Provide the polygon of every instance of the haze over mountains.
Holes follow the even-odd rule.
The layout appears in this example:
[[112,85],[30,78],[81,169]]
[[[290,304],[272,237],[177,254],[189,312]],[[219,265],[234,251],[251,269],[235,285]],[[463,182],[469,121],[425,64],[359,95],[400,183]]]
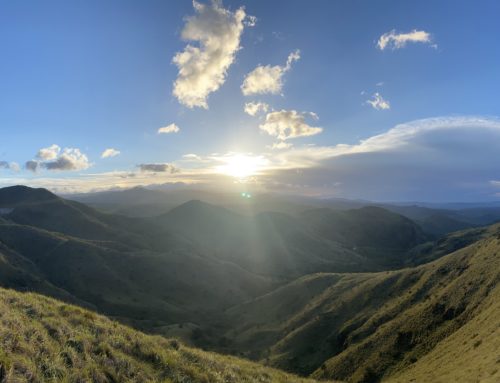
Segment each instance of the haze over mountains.
[[[298,199],[269,195],[246,197],[192,191],[171,193],[143,189],[76,196],[93,207],[56,196],[46,190],[16,186],[0,189],[0,284],[4,287],[40,293],[102,313],[140,330],[175,337],[198,347],[243,356],[299,375],[353,382],[406,381],[411,376],[420,381],[436,381],[444,375],[465,382],[476,373],[492,381],[498,377],[493,350],[498,346],[499,226],[479,226],[496,220],[497,207],[491,206],[451,210],[412,206],[370,204],[362,201]],[[458,358],[474,360],[477,365],[467,373],[456,375],[453,370]],[[437,349],[462,349],[463,353],[452,359],[439,353]],[[452,232],[459,221],[465,230],[440,236],[431,224],[438,222],[441,232]],[[148,206],[149,213],[137,214],[141,206]],[[472,339],[459,346],[464,336]]]

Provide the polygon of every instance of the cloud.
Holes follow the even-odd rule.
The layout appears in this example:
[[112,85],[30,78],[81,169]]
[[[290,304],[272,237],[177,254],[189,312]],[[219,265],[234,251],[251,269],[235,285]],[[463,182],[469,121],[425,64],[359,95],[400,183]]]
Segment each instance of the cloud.
[[16,172],[20,171],[20,167],[18,163],[14,162],[0,161],[0,169],[4,169],[14,171],[12,172]]
[[468,116],[464,117],[441,117],[414,121],[398,125],[384,133],[365,139],[354,145],[341,144],[334,146],[308,146],[277,152],[272,162],[276,170],[268,177],[268,181],[278,187],[289,187],[296,192],[327,195],[340,197],[390,201],[468,201],[491,200],[495,195],[495,184],[490,180],[498,180],[498,154],[500,150],[500,120],[493,118]]
[[164,127],[159,128],[157,132],[159,134],[163,134],[176,133],[180,131],[180,128],[174,123]]
[[40,164],[38,161],[34,160],[30,160],[25,163],[25,167],[27,170],[35,173],[36,172],[39,170]]
[[296,50],[289,55],[285,66],[278,66],[280,65],[272,66],[268,65],[264,66],[257,66],[254,70],[247,74],[241,87],[242,93],[247,96],[257,94],[277,94],[281,93],[283,85],[283,75],[290,70],[293,62],[300,59],[300,51]]
[[[419,120],[399,124],[381,134],[368,137],[353,144],[340,144],[332,146],[303,145],[279,150],[268,150],[262,153],[246,153],[243,157],[251,157],[247,163],[259,169],[257,173],[249,182],[260,190],[307,195],[328,196],[386,201],[489,201],[499,197],[500,179],[498,154],[500,150],[500,119],[480,116],[446,116]],[[177,182],[220,190],[233,190],[239,186],[233,178],[221,173],[221,166],[233,165],[235,173],[240,171],[237,166],[238,153],[201,155],[192,153],[182,159],[188,166],[182,168],[182,172],[157,172],[149,167],[150,171],[136,172],[131,176],[129,171],[94,174],[82,173],[68,177],[0,178],[1,185],[21,183],[36,187],[46,187],[60,191],[78,191],[101,190],[117,187],[129,187]],[[169,169],[168,164],[158,164],[163,169]]]
[[189,153],[182,156],[185,161],[201,161],[202,159],[201,157],[193,153]]
[[257,23],[257,17],[248,15],[250,16],[247,16],[245,22],[244,20],[244,25],[250,27],[254,27]]
[[234,61],[236,52],[240,49],[240,40],[246,21],[249,26],[255,22],[255,18],[248,18],[242,7],[233,12],[222,7],[222,1],[213,0],[210,4],[204,4],[193,1],[195,15],[186,18],[186,23],[181,33],[182,40],[198,42],[199,46],[188,44],[182,52],[178,52],[173,58],[173,62],[179,69],[178,77],[174,83],[173,94],[180,103],[190,108],[197,107],[208,108],[207,99],[210,93],[217,91],[225,81],[228,69]]
[[280,150],[292,148],[293,144],[286,142],[282,141],[280,142],[274,143],[270,146],[267,147],[273,150]]
[[36,157],[37,158],[44,161],[56,159],[61,150],[61,149],[58,145],[54,144],[49,147],[40,149],[37,154]]
[[374,109],[379,110],[387,110],[391,109],[390,102],[383,98],[381,94],[377,92],[373,94],[372,99],[373,100],[367,100],[366,102],[371,105]]
[[270,108],[268,104],[261,102],[248,102],[250,103],[245,103],[244,110],[244,112],[252,116],[256,116],[258,113],[263,112],[267,112]]
[[179,172],[178,168],[171,164],[165,163],[155,163],[153,164],[141,164],[137,165],[139,168],[141,172],[146,172],[165,173],[171,173],[171,174]]
[[114,157],[120,154],[121,153],[120,151],[113,148],[108,148],[103,151],[101,155],[101,158],[109,158]]
[[16,162],[12,162],[9,164],[10,170],[11,170],[15,172],[19,172],[21,168],[19,164]]
[[406,33],[398,33],[394,30],[388,32],[381,35],[377,43],[377,47],[381,50],[385,50],[387,48],[394,50],[403,48],[409,43],[417,43],[432,44],[433,47],[437,47],[437,45],[433,44],[431,34],[427,32],[420,30],[416,30]]
[[25,168],[30,171],[35,172],[42,168],[53,171],[67,171],[84,170],[90,167],[90,163],[87,156],[78,149],[76,148],[64,148],[62,151],[59,146],[55,144],[49,147],[40,149],[36,155],[36,159],[25,162]]
[[90,167],[89,161],[86,155],[82,153],[79,149],[75,148],[65,148],[53,161],[47,162],[43,162],[42,166],[48,170],[65,171],[85,170]]
[[310,115],[316,120],[318,115],[305,112],[303,113],[292,110],[282,110],[280,111],[274,111],[266,115],[265,122],[259,126],[260,129],[272,136],[276,137],[281,140],[315,135],[321,133],[323,129],[319,127],[315,127],[308,125],[305,121],[306,115]]

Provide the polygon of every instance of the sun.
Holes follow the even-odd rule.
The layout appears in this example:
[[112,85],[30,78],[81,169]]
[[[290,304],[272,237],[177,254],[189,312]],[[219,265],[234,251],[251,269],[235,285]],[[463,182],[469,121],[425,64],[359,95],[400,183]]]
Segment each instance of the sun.
[[264,169],[267,162],[262,156],[255,156],[243,154],[234,153],[224,157],[222,160],[224,164],[218,167],[218,171],[223,174],[231,176],[240,179],[248,178],[257,174]]

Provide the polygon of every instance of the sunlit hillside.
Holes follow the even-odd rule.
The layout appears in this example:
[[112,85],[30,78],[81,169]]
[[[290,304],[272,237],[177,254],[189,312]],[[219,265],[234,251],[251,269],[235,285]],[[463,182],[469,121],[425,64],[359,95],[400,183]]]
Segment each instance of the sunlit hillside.
[[289,374],[236,358],[204,352],[186,347],[177,341],[142,334],[92,312],[35,294],[23,293],[0,289],[0,378],[2,382],[97,382],[101,383],[122,382],[193,382],[248,383],[281,382],[313,382]]

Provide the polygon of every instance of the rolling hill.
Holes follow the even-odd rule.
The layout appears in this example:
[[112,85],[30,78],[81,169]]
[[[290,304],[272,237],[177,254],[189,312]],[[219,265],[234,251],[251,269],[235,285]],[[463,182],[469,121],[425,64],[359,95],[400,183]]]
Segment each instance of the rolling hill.
[[228,260],[256,273],[289,279],[317,271],[335,271],[339,272],[360,271],[373,271],[405,265],[407,261],[405,254],[415,246],[423,243],[429,239],[417,225],[407,218],[380,208],[372,207],[342,211],[327,209],[319,209],[307,210],[299,215],[293,215],[277,212],[262,212],[252,216],[241,215],[231,210],[199,201],[190,201],[175,208],[166,214],[153,218],[157,225],[221,259]]
[[[163,231],[157,232],[154,227],[141,220],[104,214],[80,204],[64,200],[45,191],[18,187],[0,190],[0,206],[12,209],[0,220],[0,273],[3,277],[0,282],[4,286],[25,290],[33,290],[97,309],[109,315],[130,320],[139,325],[143,323],[152,326],[186,321],[209,311],[214,312],[263,293],[273,285],[269,279],[253,274],[236,265],[198,253],[190,244]],[[18,195],[15,200],[10,195]]]
[[[375,206],[347,209],[309,208],[291,213],[268,211],[246,214],[197,200],[188,201],[156,217],[133,217],[104,213],[77,202],[65,200],[43,189],[20,187],[0,189],[0,286],[23,291],[33,291],[106,314],[135,328],[184,339],[196,346],[257,360],[270,366],[317,379],[333,379],[347,382],[412,381],[446,381],[445,377],[464,383],[476,373],[486,382],[498,378],[495,355],[499,337],[500,225],[467,229],[433,240],[419,225],[403,215]],[[90,362],[81,372],[100,381],[158,381],[161,377],[180,382],[188,372],[212,382],[215,372],[200,362],[194,367],[188,365],[194,355],[207,355],[175,343],[185,354],[172,356],[166,350],[171,341],[148,337],[121,326],[115,335],[104,328],[120,326],[82,309],[69,308],[72,314],[60,318],[60,307],[70,307],[42,297],[2,290],[3,304],[18,317],[0,316],[0,327],[36,325],[44,345],[63,348],[74,362],[73,366],[50,354],[35,357],[24,346],[17,357],[14,350],[0,355],[0,374],[21,378],[25,373],[36,372],[42,381],[64,377],[71,382],[84,357]],[[248,378],[231,371],[233,381],[291,381],[289,376],[270,371]],[[122,332],[138,343],[144,340],[148,355],[118,344]],[[67,326],[60,343],[45,325],[55,319]],[[162,360],[179,361],[180,375],[169,375]],[[93,344],[88,335],[102,333],[114,341]],[[224,358],[209,365],[219,372],[226,361],[245,362]],[[474,364],[460,375],[454,369],[467,361]],[[123,373],[113,363],[121,364],[128,361]],[[96,331],[89,323],[96,321],[102,324]],[[83,346],[85,357],[76,355]],[[249,364],[257,372],[264,368]],[[80,334],[74,344],[74,332]]]

